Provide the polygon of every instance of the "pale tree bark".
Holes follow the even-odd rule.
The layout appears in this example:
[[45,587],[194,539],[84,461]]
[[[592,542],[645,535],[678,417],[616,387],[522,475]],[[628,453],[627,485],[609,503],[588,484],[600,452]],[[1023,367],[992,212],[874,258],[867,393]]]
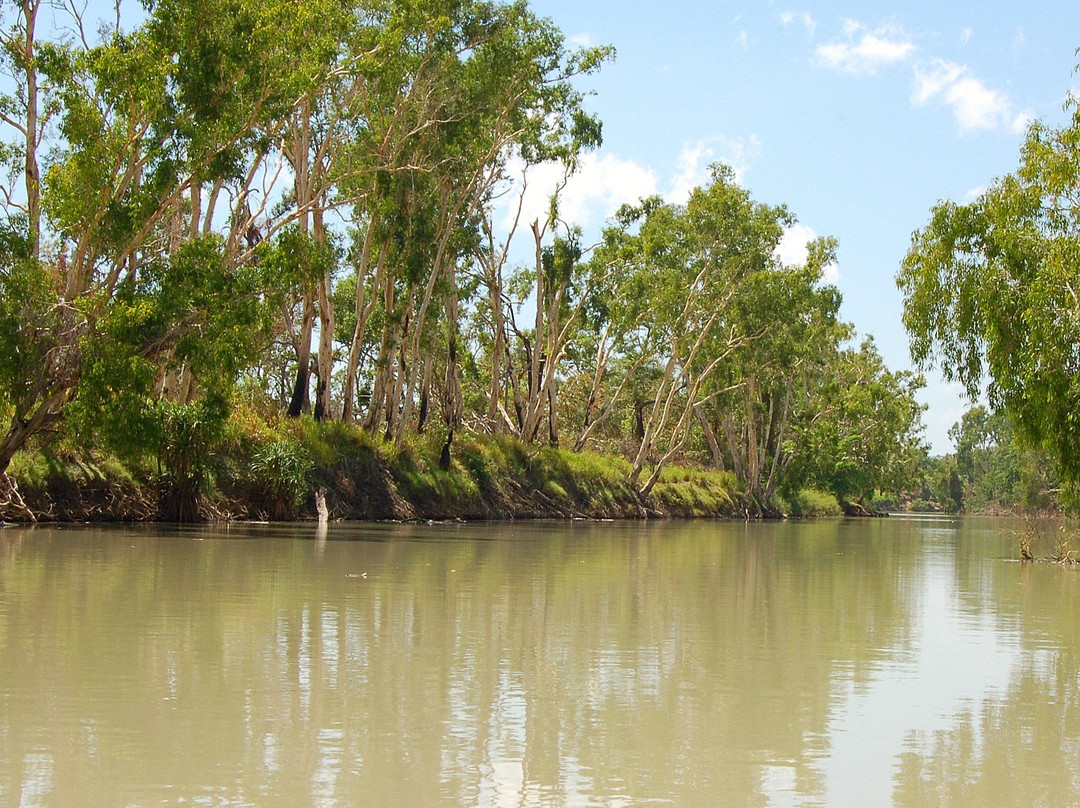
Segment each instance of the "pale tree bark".
[[[447,369],[454,379],[447,378],[447,393],[460,401],[460,373],[457,360],[457,274],[456,257],[451,254],[451,240],[460,224],[473,216],[483,201],[483,185],[494,180],[485,172],[484,166],[480,166],[462,183],[457,183],[452,176],[439,188],[439,235],[432,266],[413,324],[407,352],[408,360],[407,370],[403,369],[405,383],[399,386],[399,396],[394,399],[394,406],[400,413],[395,428],[389,431],[398,446],[403,441],[406,428],[411,424],[423,359],[421,347],[438,282],[445,278],[450,289],[448,304],[455,313],[453,322],[448,324],[450,331],[450,347],[454,355],[448,358]],[[452,413],[451,431],[460,423],[461,415]]]
[[447,299],[447,326],[449,330],[448,349],[444,392],[444,422],[447,428],[447,436],[440,464],[444,467],[448,465],[451,446],[455,432],[460,429],[463,417],[463,400],[458,359],[458,314],[458,290],[455,273],[450,272],[450,289]]
[[[542,244],[546,229],[535,220],[530,227],[533,235],[536,278],[535,288],[536,308],[532,343],[525,342],[528,381],[521,419],[520,437],[527,442],[535,442],[546,413],[550,417],[557,412],[557,373],[565,354],[575,325],[588,298],[590,286],[588,282],[564,323],[562,311],[569,278],[553,289],[544,270]],[[549,424],[549,440],[557,440],[558,426]]]
[[400,446],[404,438],[406,429],[411,421],[414,404],[414,394],[418,384],[422,357],[421,346],[428,315],[437,285],[444,272],[454,273],[452,263],[446,261],[448,247],[452,233],[444,217],[444,226],[439,242],[434,260],[412,328],[411,336],[408,342],[408,366],[405,365],[406,354],[402,350],[402,378],[392,405],[392,412],[399,413],[392,431],[395,443]]
[[490,378],[486,418],[489,426],[494,431],[500,431],[498,427],[501,421],[498,417],[500,405],[503,397],[502,364],[503,354],[506,348],[506,333],[503,309],[503,291],[501,267],[493,267],[488,279],[489,295],[493,325],[493,338],[490,362]]
[[355,308],[355,324],[346,364],[342,420],[347,423],[352,423],[355,419],[355,401],[361,349],[366,336],[368,322],[378,300],[377,291],[380,287],[385,263],[386,244],[384,243],[377,260],[373,287],[376,292],[369,301],[366,296],[366,287],[374,236],[374,222],[369,219],[357,269],[357,290]]
[[24,164],[27,220],[31,254],[35,259],[39,257],[41,233],[40,175],[37,153],[40,140],[39,125],[39,98],[38,75],[35,58],[37,16],[41,5],[41,0],[23,0],[20,9],[23,19],[23,43],[19,53],[26,80],[26,96],[24,146]]
[[329,269],[317,284],[317,297],[319,321],[319,341],[317,359],[317,373],[316,394],[313,415],[316,420],[323,420],[331,416],[331,386],[333,370],[333,342],[334,316],[330,293],[331,285],[331,276]]
[[488,399],[487,422],[492,431],[500,431],[500,425],[504,423],[499,417],[503,393],[502,371],[503,367],[503,355],[507,348],[507,339],[503,273],[512,240],[518,230],[528,184],[523,175],[518,196],[514,219],[505,240],[497,246],[495,242],[493,225],[490,215],[485,215],[482,224],[487,248],[478,256],[484,267],[484,279],[487,286],[492,317],[493,341],[491,356],[491,374]]
[[[608,342],[609,327],[605,327],[599,342],[590,391],[586,403],[582,426],[574,445],[574,451],[583,451],[592,433],[607,421],[621,398],[626,386],[635,373],[644,363],[648,356],[642,352],[622,375],[619,383],[602,406],[598,404],[608,366],[614,352],[614,341]],[[599,410],[594,418],[593,411],[599,406]]]
[[[334,314],[331,295],[332,268],[328,266],[316,286],[319,320],[318,376],[314,414],[315,420],[322,420],[330,416],[330,402],[333,367],[333,358]],[[316,208],[313,212],[315,241],[321,245],[326,244],[326,235],[321,208]]]
[[[695,410],[717,396],[729,391],[735,387],[725,388],[704,396],[700,395],[703,382],[726,357],[727,351],[724,356],[718,357],[707,365],[700,375],[693,379],[688,379],[689,385],[686,402],[680,412],[679,418],[670,435],[666,450],[656,463],[652,472],[644,484],[638,488],[639,495],[643,497],[648,495],[660,477],[665,466],[684,449],[689,435],[690,418]],[[631,480],[638,481],[640,474],[640,468]]]
[[[701,303],[703,284],[707,269],[702,269],[688,289],[687,297],[677,322],[680,333],[671,335],[668,344],[668,357],[660,384],[656,392],[650,414],[645,424],[644,433],[633,463],[630,480],[635,485],[644,466],[653,453],[657,439],[669,422],[679,388],[688,374],[704,342],[720,315],[720,306],[714,306],[711,311],[704,312],[704,319],[700,323],[684,358],[682,342],[688,335],[681,332],[689,327],[695,320],[692,315]],[[687,406],[692,410],[695,403],[690,396]],[[715,359],[710,366],[717,364]],[[699,378],[697,384],[704,379]]]
[[559,446],[559,429],[557,403],[557,380],[553,380],[549,386],[547,391],[548,409],[548,437],[549,445],[553,447]]
[[[0,485],[6,481],[6,471],[15,453],[23,448],[31,436],[57,422],[63,408],[70,399],[76,373],[78,328],[74,310],[60,302],[56,313],[65,326],[54,349],[50,351],[34,385],[15,405],[13,417],[0,443]],[[2,44],[17,59],[25,80],[25,101],[21,120],[4,112],[1,119],[23,134],[23,180],[25,204],[14,202],[5,188],[7,205],[24,210],[27,220],[30,255],[33,260],[40,260],[41,240],[41,205],[38,151],[41,135],[39,128],[43,123],[39,118],[40,101],[36,53],[36,24],[42,0],[23,0],[19,4],[20,23],[14,32],[4,32]],[[71,376],[70,386],[63,384],[62,378]],[[17,488],[11,483],[12,496],[17,496]]]
[[[725,296],[699,325],[697,335],[685,357],[681,356],[677,338],[672,340],[670,356],[665,366],[665,371],[645,427],[645,434],[635,458],[629,479],[632,484],[637,485],[644,466],[654,454],[661,435],[665,432],[676,412],[678,416],[668,439],[666,451],[656,460],[654,470],[639,492],[642,496],[647,495],[658,479],[663,468],[685,445],[690,419],[695,408],[732,388],[715,391],[699,398],[700,389],[713,372],[743,342],[733,333],[727,333],[724,347],[705,364],[699,372],[691,373],[708,335],[718,320],[724,303],[730,299],[733,290]],[[684,314],[688,311],[696,295],[690,293]],[[685,386],[685,395],[680,403],[677,399],[680,392]],[[699,288],[701,284],[695,283],[693,288]],[[691,322],[685,316],[682,322]]]
[[[315,107],[312,97],[305,97],[301,101],[291,123],[290,143],[285,153],[293,169],[297,220],[300,232],[311,237],[313,243],[321,247],[327,244],[327,233],[324,222],[327,189],[328,161],[327,147],[332,138],[332,131],[323,131],[321,141],[315,130]],[[317,317],[319,329],[316,370],[317,381],[313,414],[318,421],[329,416],[333,358],[334,314],[332,296],[332,267],[327,267],[320,277],[305,283],[303,325],[297,358],[297,380],[288,414],[293,417],[299,416],[309,393],[311,339]]]
[[[309,168],[311,138],[310,121],[311,112],[310,99],[305,99],[291,122],[290,143],[284,152],[293,169],[297,222],[300,232],[307,236],[310,232],[312,179]],[[293,392],[287,415],[295,419],[303,413],[309,396],[310,360],[311,341],[314,332],[315,310],[315,292],[305,277],[302,288],[302,314],[300,331],[296,345],[297,368]]]
[[392,272],[386,271],[382,293],[385,316],[379,347],[371,404],[363,423],[365,430],[374,433],[385,423],[387,437],[392,439],[395,422],[392,417],[394,404],[397,400],[395,389],[400,380],[399,365],[399,355],[409,331],[413,300],[409,299],[405,301],[403,313],[399,316],[394,313],[398,303]]
[[526,390],[525,413],[521,437],[528,442],[533,442],[539,423],[539,401],[541,401],[541,382],[543,358],[544,326],[544,319],[546,303],[546,283],[542,257],[542,240],[546,227],[542,229],[538,220],[534,220],[530,226],[534,241],[535,291],[535,307],[533,337],[531,344],[525,343],[528,379]]
[[708,418],[701,404],[694,406],[694,414],[705,435],[707,444],[709,448],[714,468],[720,471],[726,470],[722,452],[716,432]]
[[747,494],[763,509],[775,493],[793,457],[784,451],[784,442],[790,422],[793,395],[790,387],[779,394],[768,394],[764,417],[760,421],[756,411],[759,403],[757,377],[752,374],[746,381],[737,406],[727,407],[722,418],[726,441],[736,475],[743,484]]
[[423,378],[420,395],[420,401],[417,419],[417,430],[418,434],[423,433],[430,413],[430,401],[431,387],[434,364],[434,358],[430,353],[425,357]]

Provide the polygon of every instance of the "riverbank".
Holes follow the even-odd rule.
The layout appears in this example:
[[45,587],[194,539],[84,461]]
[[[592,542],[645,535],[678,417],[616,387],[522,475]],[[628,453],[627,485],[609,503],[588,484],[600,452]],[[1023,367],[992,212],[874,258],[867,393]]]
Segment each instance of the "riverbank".
[[[19,455],[8,470],[12,486],[0,496],[0,522],[271,520],[280,521],[316,519],[322,503],[331,520],[418,520],[716,518],[758,516],[746,505],[734,474],[679,466],[667,467],[648,496],[640,497],[630,482],[631,465],[620,456],[527,445],[506,437],[463,436],[455,439],[449,464],[442,456],[443,440],[421,435],[398,447],[377,440],[361,430],[336,424],[299,420],[269,424],[260,421],[234,422],[212,449],[188,458],[171,458],[172,469],[153,458],[122,462],[113,455],[53,447]],[[840,516],[840,506],[831,495],[807,490],[776,504],[778,512],[798,516]]]

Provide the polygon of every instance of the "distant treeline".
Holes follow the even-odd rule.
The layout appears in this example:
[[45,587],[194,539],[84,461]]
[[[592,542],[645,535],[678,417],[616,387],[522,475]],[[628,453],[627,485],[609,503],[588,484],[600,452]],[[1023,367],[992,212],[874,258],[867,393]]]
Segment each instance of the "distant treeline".
[[914,509],[938,509],[953,513],[1032,513],[1061,511],[1071,504],[1063,485],[1058,465],[1050,451],[1032,447],[1018,438],[1007,415],[980,405],[968,410],[948,433],[956,450],[945,456],[925,459],[923,470],[923,487],[907,505]]

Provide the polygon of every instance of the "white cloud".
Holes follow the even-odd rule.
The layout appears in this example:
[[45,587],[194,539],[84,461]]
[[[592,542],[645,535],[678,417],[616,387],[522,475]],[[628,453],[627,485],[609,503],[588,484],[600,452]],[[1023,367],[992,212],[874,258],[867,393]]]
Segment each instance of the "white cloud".
[[1029,111],[1024,111],[1017,114],[1013,119],[1010,126],[1013,132],[1022,134],[1027,131],[1034,119],[1034,115]]
[[803,224],[796,224],[786,230],[777,246],[776,256],[783,265],[799,265],[806,261],[808,254],[807,244],[817,238],[816,232],[808,226]]
[[[678,156],[674,173],[663,182],[653,169],[631,160],[609,154],[601,156],[592,152],[581,159],[578,171],[570,177],[559,198],[559,217],[572,225],[579,225],[587,232],[596,232],[625,203],[635,204],[643,198],[659,194],[668,202],[684,205],[693,190],[709,181],[709,165],[719,161],[732,168],[736,182],[743,184],[745,174],[761,149],[758,138],[752,136],[739,139],[716,137],[685,145]],[[563,177],[562,169],[553,163],[529,167],[518,229],[524,229],[534,220],[547,218],[551,198]],[[507,169],[511,182],[496,204],[496,219],[504,233],[512,227],[517,210],[521,179],[522,163],[515,159]]]
[[855,75],[873,75],[878,68],[904,61],[910,57],[915,50],[915,45],[901,29],[892,25],[880,26],[872,31],[856,21],[846,20],[843,30],[846,41],[836,41],[821,45],[816,50],[817,56],[827,67]]
[[989,88],[976,78],[967,77],[959,80],[946,91],[945,99],[953,108],[954,114],[962,129],[993,129],[1003,120],[1010,118],[1009,103],[1007,96],[1000,92]]
[[684,204],[688,199],[693,189],[703,184],[708,179],[708,165],[717,160],[715,150],[704,141],[699,141],[696,145],[685,145],[677,160],[678,171],[665,195],[666,200],[679,204]]
[[1025,129],[1030,119],[1027,113],[1015,113],[1007,94],[988,87],[980,80],[970,75],[967,67],[940,59],[936,59],[928,63],[916,65],[914,71],[914,83],[911,98],[913,104],[922,105],[938,98],[951,108],[961,131],[987,130],[1003,127],[1019,132]]
[[887,26],[866,32],[859,24],[849,20],[845,25],[845,34],[849,40],[821,45],[816,50],[817,56],[827,67],[855,75],[872,75],[881,67],[904,61],[914,52],[915,46],[900,30]]
[[984,194],[987,190],[986,186],[976,186],[976,187],[969,189],[964,196],[962,202],[964,204],[969,204],[975,201]]
[[960,40],[961,46],[966,46],[970,41],[973,35],[973,29],[969,28],[965,28],[961,30]]
[[817,23],[809,12],[805,12],[785,11],[780,14],[779,18],[782,25],[787,28],[794,23],[801,23],[805,28],[812,39],[816,31]]
[[573,45],[577,47],[586,48],[594,47],[596,43],[594,38],[589,32],[568,37],[568,41]]
[[686,203],[693,189],[706,183],[709,178],[709,166],[716,162],[724,163],[732,169],[737,183],[743,184],[746,173],[761,150],[760,143],[755,135],[744,139],[731,139],[720,137],[702,140],[684,146],[677,160],[677,172],[664,196],[666,200],[678,204]]
[[719,139],[720,149],[720,160],[732,168],[734,172],[736,181],[741,185],[745,185],[745,177],[753,162],[761,154],[761,144],[756,135],[752,135],[747,138],[732,140],[725,138]]
[[[657,193],[657,178],[651,170],[632,161],[609,155],[602,157],[590,153],[581,160],[579,169],[569,180],[559,196],[559,217],[570,223],[581,226],[587,230],[600,225],[624,203],[635,203],[641,198]],[[531,167],[527,175],[527,183],[519,228],[537,219],[543,220],[548,215],[550,200],[563,176],[562,169],[554,163]],[[502,222],[507,231],[512,225],[517,207],[518,193],[510,192],[502,198]],[[520,176],[520,165],[511,167],[511,176]]]
[[844,35],[850,38],[864,28],[862,24],[855,20],[849,18],[844,21],[843,31]]
[[745,30],[740,30],[737,35],[735,40],[737,47],[744,51],[749,50],[750,46],[750,38],[748,32]]
[[966,69],[959,65],[941,60],[937,60],[927,65],[916,65],[914,72],[915,78],[915,83],[912,94],[912,102],[918,105],[924,104],[957,82],[963,75]]
[[[796,224],[786,230],[778,243],[775,253],[777,259],[785,266],[800,265],[806,262],[808,255],[808,244],[818,238],[817,233],[809,226],[802,224]],[[826,266],[823,271],[823,279],[825,283],[836,285],[840,280],[839,268],[835,262]]]

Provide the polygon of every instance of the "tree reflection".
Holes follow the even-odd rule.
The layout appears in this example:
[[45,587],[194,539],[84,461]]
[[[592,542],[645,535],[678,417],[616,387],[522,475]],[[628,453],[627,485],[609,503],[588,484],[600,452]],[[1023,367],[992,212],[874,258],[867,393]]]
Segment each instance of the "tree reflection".
[[[931,733],[911,732],[896,775],[894,801],[898,805],[1070,805],[1080,803],[1080,706],[1080,627],[1074,618],[1080,608],[1080,578],[1075,570],[1051,565],[1021,565],[1001,562],[980,568],[976,565],[957,564],[958,589],[969,607],[991,610],[1000,626],[1016,632],[1021,646],[1006,689],[976,708],[960,711],[949,728]],[[999,539],[1008,532],[988,521],[979,529],[967,530],[958,544],[958,554],[971,555],[979,553],[980,532],[995,531]]]
[[[923,545],[896,525],[831,521],[805,524],[704,523],[330,528],[328,542],[298,541],[287,530],[147,536],[139,532],[37,531],[32,540],[0,545],[0,799],[15,804],[28,787],[23,772],[46,772],[46,804],[129,804],[159,800],[270,805],[332,805],[377,798],[384,805],[542,805],[593,804],[764,805],[783,790],[820,803],[829,799],[824,768],[841,684],[867,688],[881,668],[915,647]],[[1012,695],[999,712],[966,719],[974,727],[924,739],[912,734],[897,771],[897,795],[906,800],[941,797],[931,780],[963,767],[961,782],[985,763],[992,725],[1007,718]],[[1076,705],[1075,659],[1060,659],[1056,691],[1041,667],[1017,679],[1016,722],[1031,717],[1028,699],[1049,691]],[[1044,729],[1046,752],[1077,736],[1062,722]],[[1059,756],[1039,764],[1066,769]]]

